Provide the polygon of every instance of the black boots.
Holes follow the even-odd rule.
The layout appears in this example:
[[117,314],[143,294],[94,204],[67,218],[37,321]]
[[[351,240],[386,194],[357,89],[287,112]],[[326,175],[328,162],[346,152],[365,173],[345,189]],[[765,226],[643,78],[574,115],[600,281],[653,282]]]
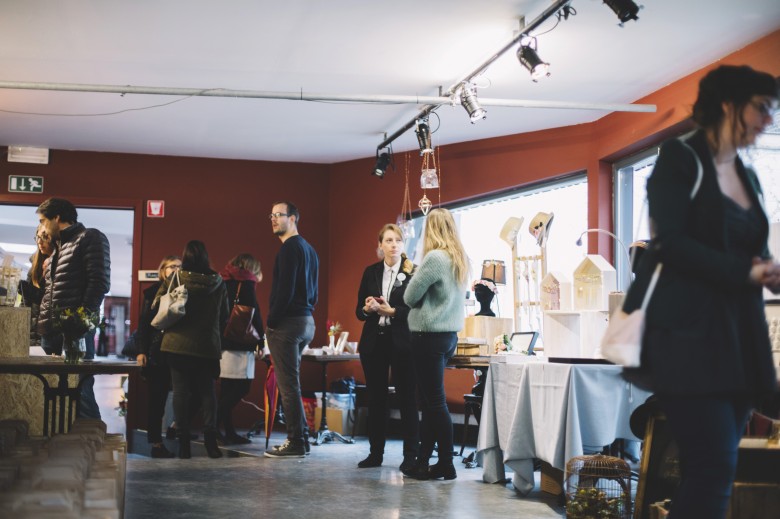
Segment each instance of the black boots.
[[204,445],[208,455],[211,458],[221,458],[223,455],[217,444],[217,431],[212,429],[213,430],[204,430]]
[[191,459],[191,441],[190,436],[188,432],[183,435],[179,434],[178,440],[179,444],[179,448],[178,457],[181,459]]
[[152,445],[151,450],[151,454],[150,452],[152,458],[173,458],[176,456],[171,452],[169,451],[163,443],[161,443],[156,445]]
[[434,465],[428,466],[427,462],[419,462],[411,470],[403,473],[408,477],[419,480],[439,479],[450,480],[456,479],[457,475],[455,468],[451,461],[447,462],[440,462]]
[[368,457],[358,463],[358,468],[367,468],[378,467],[382,465],[383,459],[383,455],[371,453]]
[[428,467],[428,473],[429,479],[437,479],[442,478],[445,480],[452,480],[457,478],[456,470],[452,462],[453,461],[445,462],[440,461],[436,464]]

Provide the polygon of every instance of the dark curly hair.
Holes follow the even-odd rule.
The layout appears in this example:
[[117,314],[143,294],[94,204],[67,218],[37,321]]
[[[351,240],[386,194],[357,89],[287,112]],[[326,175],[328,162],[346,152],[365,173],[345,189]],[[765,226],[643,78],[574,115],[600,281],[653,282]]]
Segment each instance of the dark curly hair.
[[[779,84],[777,79],[770,74],[758,71],[748,66],[723,65],[707,73],[700,81],[698,96],[693,108],[692,118],[701,127],[708,130],[715,130],[723,123],[725,115],[723,108],[724,103],[732,104],[741,121],[742,111],[754,96],[769,96],[777,99],[779,91]],[[737,119],[733,123],[734,136],[744,131],[744,123],[742,129],[738,128]],[[717,140],[717,132],[715,132],[716,145],[721,145]]]

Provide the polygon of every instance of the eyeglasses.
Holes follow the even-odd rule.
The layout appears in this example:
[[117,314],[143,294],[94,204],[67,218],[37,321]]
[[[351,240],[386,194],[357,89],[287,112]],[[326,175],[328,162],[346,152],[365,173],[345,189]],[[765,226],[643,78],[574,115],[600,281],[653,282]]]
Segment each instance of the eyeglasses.
[[41,242],[49,242],[50,240],[50,238],[45,236],[40,236],[36,235],[34,238],[34,240],[36,243]]
[[164,270],[172,269],[174,270],[181,269],[181,265],[169,265],[165,267]]
[[270,220],[277,219],[283,217],[289,216],[290,215],[286,213],[276,212],[277,213],[272,213],[268,215],[268,217]]
[[764,101],[750,101],[750,105],[763,117],[767,117],[772,115],[777,108],[776,104],[771,101],[766,100]]

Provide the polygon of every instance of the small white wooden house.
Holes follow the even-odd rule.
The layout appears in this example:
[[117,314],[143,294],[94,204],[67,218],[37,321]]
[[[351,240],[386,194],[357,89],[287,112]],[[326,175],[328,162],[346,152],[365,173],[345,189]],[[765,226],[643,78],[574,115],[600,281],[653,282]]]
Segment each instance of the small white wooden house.
[[542,280],[540,298],[543,311],[560,310],[572,310],[572,286],[571,279],[564,274],[558,271],[550,271]]
[[606,259],[599,255],[587,255],[574,271],[574,292],[573,297],[575,310],[600,310],[607,311],[609,303],[609,293],[616,291],[616,272],[614,268]]

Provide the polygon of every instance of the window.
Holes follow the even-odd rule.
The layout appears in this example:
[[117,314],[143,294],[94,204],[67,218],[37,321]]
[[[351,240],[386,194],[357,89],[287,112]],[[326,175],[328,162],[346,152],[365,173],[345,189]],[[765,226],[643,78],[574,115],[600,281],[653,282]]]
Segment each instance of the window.
[[[560,272],[571,279],[573,271],[587,252],[586,246],[579,247],[575,244],[581,232],[587,228],[587,181],[584,173],[572,177],[529,188],[483,198],[464,205],[453,205],[448,207],[453,213],[464,245],[470,261],[471,282],[480,278],[482,262],[487,259],[500,260],[506,265],[507,285],[498,287],[498,293],[491,307],[498,317],[512,318],[514,305],[511,250],[510,245],[500,239],[499,234],[508,217],[522,217],[524,221],[518,235],[518,257],[537,255],[541,252],[535,239],[528,231],[529,224],[538,212],[554,213],[547,245],[547,270]],[[539,294],[527,290],[530,281],[541,280],[540,264],[529,261],[520,261],[518,274],[521,278],[521,298],[533,301],[539,299]],[[414,218],[416,237],[406,241],[409,257],[419,264],[422,258],[422,233],[424,216]],[[530,322],[532,330],[541,331],[541,312],[537,322]]]
[[[656,160],[658,149],[653,148],[618,163],[614,166],[615,233],[626,246],[636,240],[649,238],[649,231],[646,201],[646,183]],[[757,140],[756,145],[739,153],[744,163],[757,172],[764,195],[764,206],[770,222],[770,250],[776,258],[780,258],[780,110],[774,114],[774,122]],[[622,254],[616,254],[617,258],[618,280],[625,279],[627,263]]]

